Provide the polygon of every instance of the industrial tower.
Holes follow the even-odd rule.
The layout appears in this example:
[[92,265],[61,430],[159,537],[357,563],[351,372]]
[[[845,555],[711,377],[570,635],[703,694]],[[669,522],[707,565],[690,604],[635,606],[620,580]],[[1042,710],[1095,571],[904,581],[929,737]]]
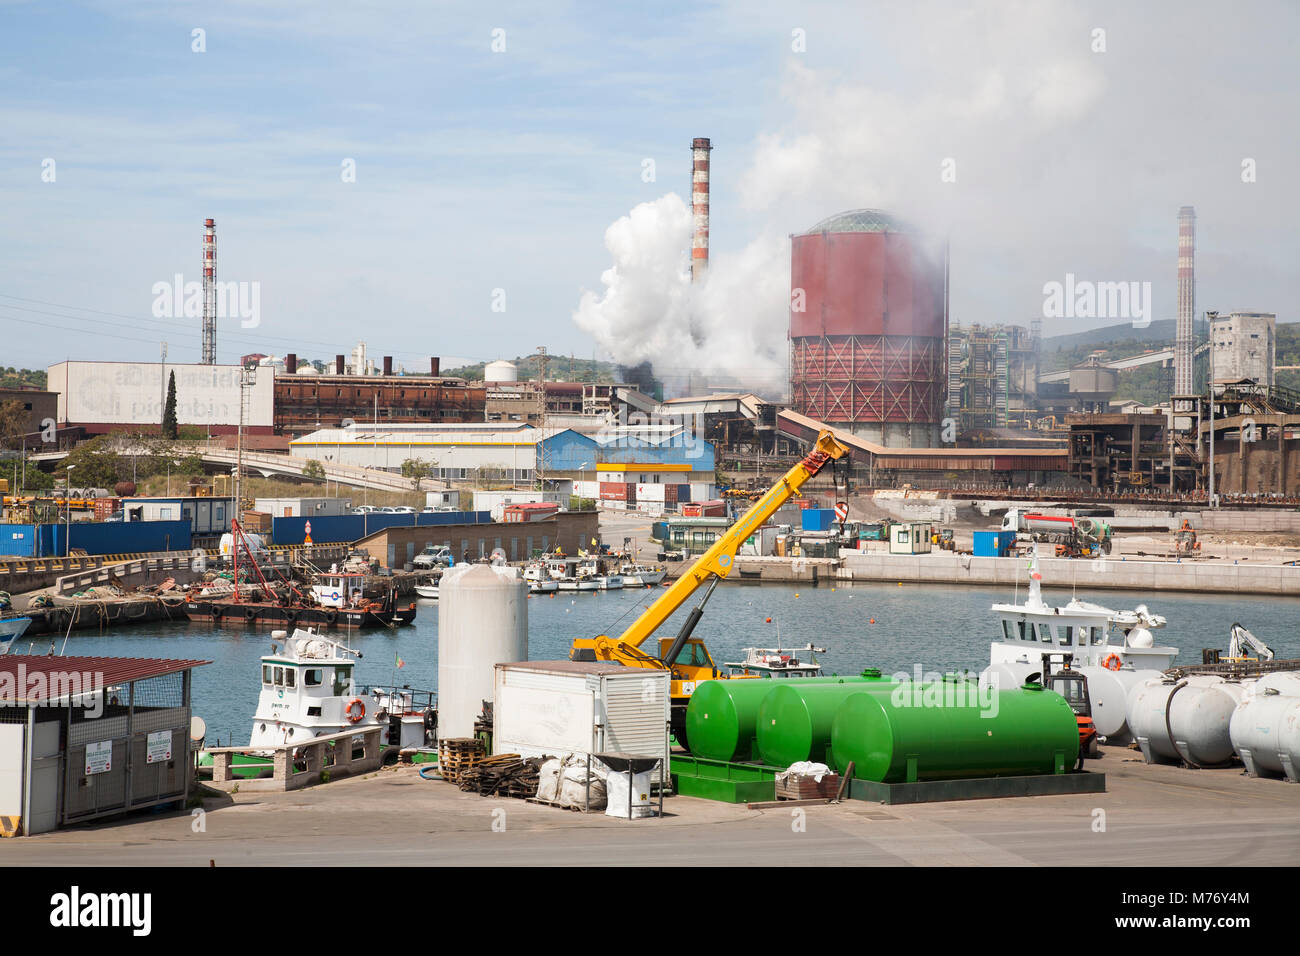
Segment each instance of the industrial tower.
[[691,276],[693,281],[702,280],[707,272],[709,247],[709,194],[711,142],[709,138],[695,138],[692,143],[692,193],[691,200],[693,219],[693,233],[691,255]]
[[[1195,287],[1194,265],[1195,255],[1195,214],[1193,206],[1184,206],[1179,209],[1178,255],[1177,318],[1174,362],[1175,376],[1173,395],[1181,397],[1192,396],[1194,389],[1193,363],[1194,341]],[[1190,409],[1190,403],[1184,401],[1176,403],[1176,410],[1182,411]]]
[[216,365],[216,300],[215,277],[216,258],[215,221],[210,218],[205,220],[205,226],[203,242],[203,302],[201,364]]

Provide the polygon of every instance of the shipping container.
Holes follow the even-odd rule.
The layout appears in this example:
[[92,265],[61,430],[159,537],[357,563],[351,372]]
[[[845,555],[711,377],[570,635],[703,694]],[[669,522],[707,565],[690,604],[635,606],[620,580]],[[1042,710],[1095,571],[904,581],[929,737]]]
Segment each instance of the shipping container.
[[94,519],[101,522],[121,510],[121,498],[114,497],[96,498],[94,504]]
[[641,502],[657,502],[661,504],[666,502],[666,486],[662,484],[650,483],[640,483],[635,486],[636,501]]
[[825,531],[830,530],[835,522],[835,514],[834,509],[805,508],[801,515],[801,528],[805,531]]
[[493,750],[495,754],[511,753],[529,757],[552,756],[562,758],[569,754],[626,753],[656,757],[665,762],[668,758],[669,672],[643,668],[630,668],[608,662],[583,662],[560,660],[495,664],[495,682]]
[[973,551],[975,556],[992,557],[999,557],[1008,555],[1016,543],[1016,533],[1012,531],[975,531]]
[[503,518],[505,523],[515,523],[545,520],[554,517],[559,510],[558,504],[545,502],[524,502],[505,505],[503,513]]

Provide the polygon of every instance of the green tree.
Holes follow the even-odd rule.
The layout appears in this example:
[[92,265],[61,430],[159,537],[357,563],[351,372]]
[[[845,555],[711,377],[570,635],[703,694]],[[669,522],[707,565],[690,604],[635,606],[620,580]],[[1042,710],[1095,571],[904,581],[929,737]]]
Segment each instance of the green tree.
[[21,402],[16,400],[0,402],[0,447],[7,448],[20,448],[29,426],[29,417]]
[[308,461],[304,467],[302,473],[303,477],[315,480],[323,480],[327,477],[324,468],[318,460],[313,459]]
[[413,458],[404,460],[401,466],[401,473],[403,477],[410,478],[413,482],[414,491],[419,491],[421,481],[433,474],[437,463]]
[[177,432],[177,422],[176,407],[177,401],[175,375],[174,370],[169,373],[169,380],[166,401],[161,427],[163,437],[174,440],[178,437]]

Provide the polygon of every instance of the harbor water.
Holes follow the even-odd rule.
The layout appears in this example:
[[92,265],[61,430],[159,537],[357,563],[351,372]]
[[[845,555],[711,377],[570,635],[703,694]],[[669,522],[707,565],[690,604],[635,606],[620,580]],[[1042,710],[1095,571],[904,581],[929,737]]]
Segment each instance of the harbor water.
[[[828,673],[853,674],[870,665],[886,672],[980,670],[989,663],[989,644],[1000,635],[989,605],[1013,599],[1010,590],[859,583],[806,589],[795,585],[729,586],[716,590],[696,631],[719,663],[743,658],[742,648],[776,646],[797,647],[810,643],[828,649],[818,657]],[[75,631],[67,638],[65,654],[202,659],[213,662],[194,671],[194,712],[208,722],[208,743],[246,744],[259,690],[258,658],[270,651],[270,630],[165,621],[107,632]],[[1279,658],[1300,658],[1300,598],[1226,597],[1108,591],[1089,594],[1080,589],[1078,596],[1120,611],[1143,603],[1168,619],[1168,626],[1155,634],[1157,642],[1180,648],[1177,663],[1200,663],[1202,648],[1226,648],[1230,625],[1239,621],[1273,649]],[[530,659],[566,658],[573,638],[603,633],[618,636],[663,589],[618,590],[528,597]],[[437,688],[437,602],[422,601],[413,627],[354,633],[351,645],[363,654],[355,669],[359,684],[405,684],[417,688]],[[46,653],[49,636],[15,646],[13,653]],[[660,630],[660,636],[672,636],[694,602],[689,602]],[[1057,605],[1071,599],[1071,589],[1044,588],[1044,600]]]

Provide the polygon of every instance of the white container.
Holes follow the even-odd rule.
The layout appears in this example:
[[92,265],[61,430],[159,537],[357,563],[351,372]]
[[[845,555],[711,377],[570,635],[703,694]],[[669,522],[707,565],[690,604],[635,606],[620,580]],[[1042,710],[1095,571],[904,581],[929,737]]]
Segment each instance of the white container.
[[666,500],[666,485],[659,483],[640,483],[636,485],[636,496],[638,502],[657,502],[663,504]]
[[1264,690],[1242,700],[1231,717],[1230,726],[1231,742],[1251,776],[1283,774],[1293,782],[1300,782],[1300,698],[1273,691]]
[[573,482],[573,494],[578,497],[592,499],[599,499],[599,482],[582,480]]
[[570,754],[624,753],[654,757],[666,762],[668,757],[669,675],[667,671],[622,666],[614,663],[559,660],[501,664],[495,667],[494,754],[516,753],[525,757],[544,756],[564,757]]
[[1289,671],[1280,671],[1263,675],[1256,680],[1245,683],[1245,691],[1243,699],[1249,699],[1268,690],[1274,690],[1286,697],[1300,697],[1300,673]]
[[488,363],[484,369],[484,383],[506,383],[518,381],[518,369],[513,363],[501,360]]
[[[1133,687],[1150,680],[1158,683],[1162,675],[1160,671],[1123,669],[1116,671],[1097,666],[1073,667],[1087,678],[1094,725],[1099,735],[1112,744],[1126,743],[1131,737],[1127,720],[1127,701]],[[980,674],[980,682],[1004,690],[1013,689],[1021,685],[1029,675],[1042,670],[1041,662],[1034,663],[1015,661],[991,665]]]
[[449,738],[470,737],[484,700],[494,700],[494,665],[527,660],[528,651],[527,586],[516,568],[471,564],[449,568],[439,581],[438,693],[439,736]]

